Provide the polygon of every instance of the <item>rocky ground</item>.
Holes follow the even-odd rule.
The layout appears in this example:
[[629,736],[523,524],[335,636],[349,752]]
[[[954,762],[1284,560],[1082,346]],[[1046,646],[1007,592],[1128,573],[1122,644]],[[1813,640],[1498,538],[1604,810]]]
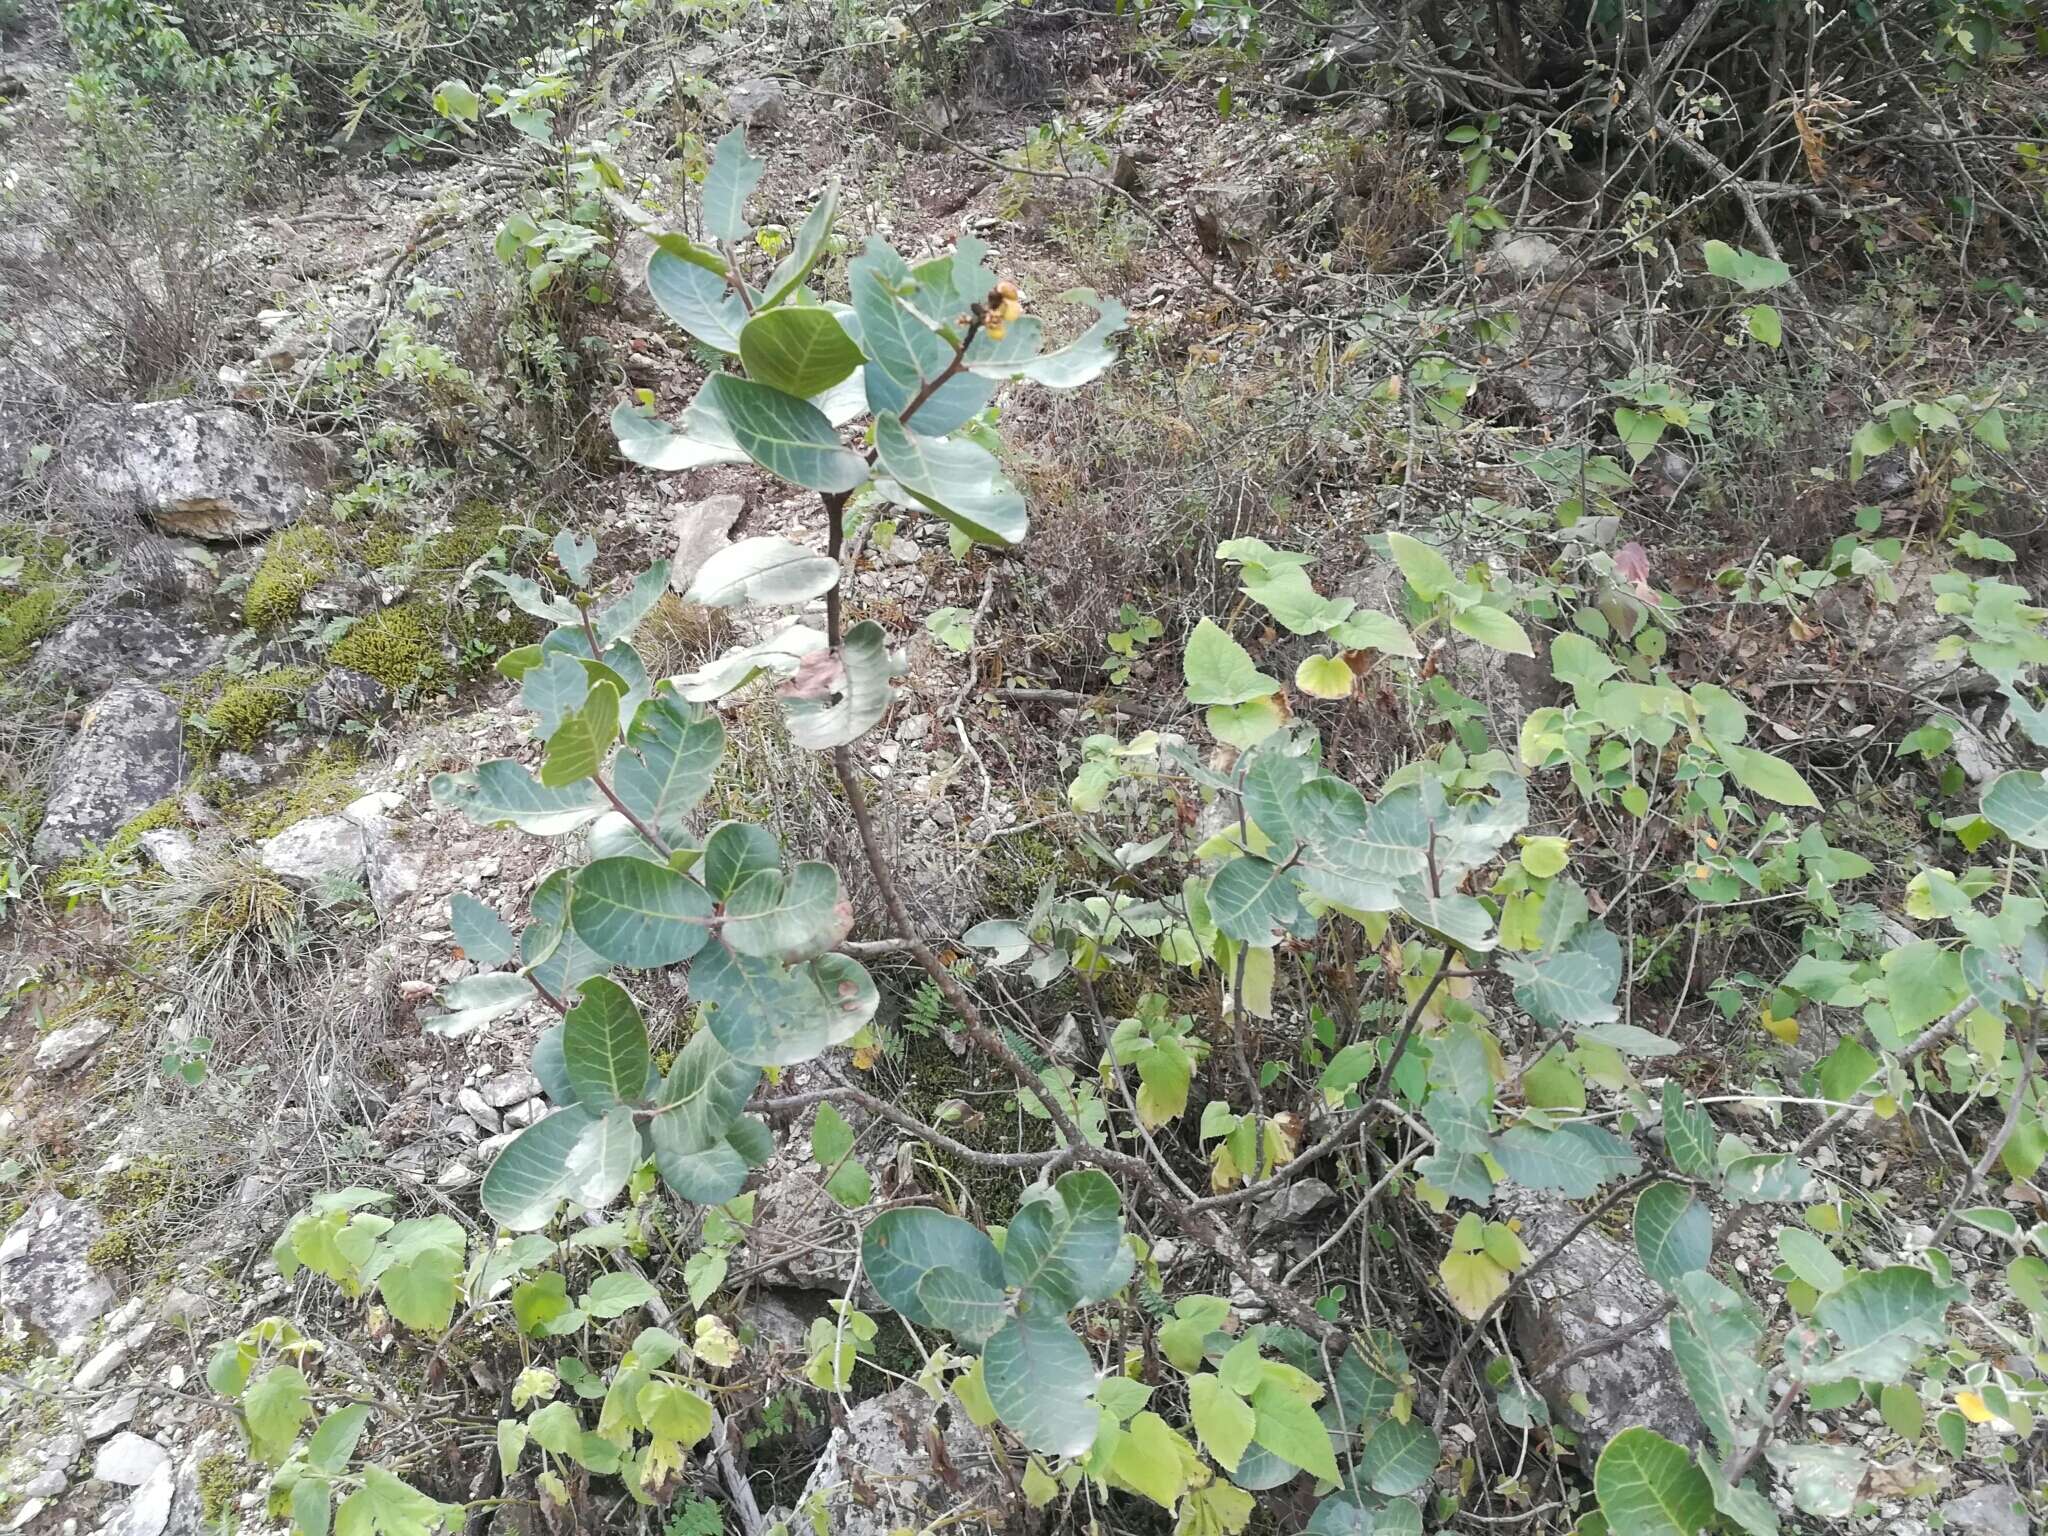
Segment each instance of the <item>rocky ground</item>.
[[[544,1109],[527,1062],[540,1011],[467,1034],[422,1030],[426,999],[470,972],[446,913],[460,890],[516,921],[554,852],[514,830],[480,831],[428,793],[434,775],[526,749],[515,689],[488,669],[526,624],[481,573],[532,568],[559,526],[596,531],[607,581],[671,559],[659,641],[677,673],[748,632],[679,598],[705,560],[737,536],[817,537],[812,502],[723,468],[654,477],[611,455],[602,420],[631,389],[680,407],[704,368],[640,290],[645,241],[620,230],[616,288],[522,351],[491,341],[520,302],[491,242],[536,176],[536,157],[505,149],[416,163],[356,154],[240,200],[215,229],[207,312],[177,388],[122,396],[99,365],[120,343],[79,281],[76,234],[62,201],[19,196],[0,244],[0,297],[36,307],[0,362],[0,521],[3,792],[15,837],[0,849],[0,1312],[0,1528],[152,1536],[264,1525],[233,1420],[203,1379],[213,1345],[270,1312],[322,1315],[391,1411],[426,1433],[500,1388],[490,1356],[420,1365],[342,1304],[278,1277],[269,1244],[313,1190],[368,1183],[477,1225],[474,1189],[495,1150]],[[1222,118],[1201,69],[1110,52],[1098,18],[1019,30],[1007,68],[1026,79],[904,105],[817,66],[800,35],[748,25],[690,31],[683,53],[706,131],[744,120],[770,163],[763,202],[794,211],[828,172],[847,181],[845,227],[930,251],[969,231],[994,245],[996,269],[1047,295],[1084,282],[1132,305],[1127,381],[1104,402],[1022,407],[1012,426],[1038,539],[1023,560],[957,562],[936,521],[861,530],[848,602],[888,623],[911,660],[900,703],[861,747],[916,917],[939,936],[1021,908],[1078,858],[1064,790],[1089,731],[1185,718],[1171,664],[1138,656],[1121,717],[1095,702],[1121,605],[1135,600],[1173,635],[1232,600],[1209,555],[1217,539],[1249,533],[1316,549],[1332,590],[1361,597],[1386,582],[1363,542],[1390,515],[1472,481],[1503,491],[1520,471],[1463,436],[1397,486],[1364,402],[1423,333],[1388,319],[1458,181],[1440,146],[1403,145],[1398,98],[1305,105],[1281,68],[1260,70],[1257,114]],[[757,1181],[761,1219],[734,1311],[769,1351],[756,1406],[810,1417],[762,1440],[786,1461],[763,1505],[823,1494],[834,1533],[895,1531],[938,1505],[993,1502],[1000,1482],[983,1438],[957,1417],[925,1439],[931,1401],[906,1385],[830,1410],[801,1387],[805,1331],[854,1280],[852,1224],[820,1191],[801,1116]],[[1907,564],[1890,605],[1846,584],[1820,599],[1817,641],[1755,605],[1689,633],[1690,660],[1752,683],[1788,682],[1780,739],[1853,754],[1930,699],[1959,717],[1958,759],[1975,782],[2013,759],[2009,720],[1956,693],[1923,568]],[[1635,345],[1618,283],[1586,277],[1562,240],[1510,231],[1455,300],[1521,320],[1487,362],[1479,398],[1530,443],[1586,428]],[[1761,469],[1699,500],[1700,453],[1667,451],[1638,511],[1670,544],[1661,582],[1704,609],[1750,500],[1767,505],[1765,535],[1813,551],[1846,498],[1800,470],[1781,436]],[[847,813],[758,700],[729,711],[734,770],[717,810],[767,816],[804,855],[851,862]],[[1657,1293],[1626,1244],[1596,1232],[1515,1308],[1512,1339],[1531,1374],[1640,1311]],[[1591,1452],[1625,1422],[1699,1442],[1697,1418],[1658,1333],[1561,1372],[1549,1395]],[[12,180],[57,177],[72,60],[50,10],[9,34],[0,55]],[[1903,1472],[1864,1528],[2021,1536],[2002,1468],[1988,1460],[1934,1496]],[[1344,1210],[1329,1184],[1303,1178],[1251,1224],[1261,1263],[1282,1270],[1315,1255]],[[1499,728],[1559,694],[1546,670],[1464,662],[1444,679]],[[856,896],[892,1018],[918,1006],[919,979],[893,956],[872,897]],[[1898,344],[1898,315],[1844,293],[1830,320],[1852,351]],[[171,247],[133,252],[129,287],[167,305],[179,280]],[[1872,1122],[1843,1143],[1845,1177],[1903,1153]],[[610,90],[625,103],[661,84],[652,56],[626,54]],[[1058,147],[1005,166],[1049,122],[1086,124],[1089,148]],[[670,146],[652,133],[616,146],[629,173],[659,176]],[[1890,1216],[1900,1249],[1940,1208],[1910,1189]],[[1782,1046],[1744,1042],[1758,1076],[1792,1079],[1801,1067]],[[1060,1014],[1021,994],[1004,1015],[1054,1042]],[[1505,1459],[1498,1425],[1448,1423],[1489,1467]],[[1880,467],[1857,495],[1905,509],[1905,474]],[[940,606],[971,618],[964,651],[919,624]],[[1863,808],[1894,840],[1919,830],[1880,796]],[[897,1149],[866,1126],[862,1158],[885,1177]],[[1875,1447],[1888,1433],[1874,1412],[1834,1427]],[[1342,749],[1363,764],[1383,723],[1365,717]],[[1530,1231],[1570,1224],[1575,1212],[1529,1208]],[[1769,1110],[1752,1132],[1795,1139]],[[1829,690],[1823,668],[1869,683]]]

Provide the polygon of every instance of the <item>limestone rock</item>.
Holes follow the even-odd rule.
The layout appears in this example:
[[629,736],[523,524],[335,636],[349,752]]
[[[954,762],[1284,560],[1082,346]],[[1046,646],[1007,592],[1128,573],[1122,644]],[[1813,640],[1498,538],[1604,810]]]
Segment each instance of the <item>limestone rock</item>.
[[141,833],[139,845],[144,855],[169,874],[175,875],[188,866],[198,853],[197,843],[190,834],[173,828],[157,828]]
[[732,531],[745,511],[744,501],[739,495],[723,494],[688,503],[677,509],[675,516],[676,550],[670,569],[670,588],[679,593],[688,591],[707,560],[730,544]]
[[[1659,1306],[1664,1296],[1632,1251],[1591,1227],[1516,1296],[1510,1308],[1513,1331],[1525,1370],[1535,1376],[1554,1361]],[[1660,1324],[1541,1383],[1554,1416],[1578,1433],[1583,1464],[1590,1467],[1608,1440],[1625,1427],[1642,1424],[1687,1447],[1705,1443],[1705,1430],[1669,1352],[1667,1328]],[[1518,1205],[1523,1240],[1534,1254],[1547,1252],[1575,1226],[1580,1215],[1565,1202],[1530,1199]],[[1572,1403],[1582,1393],[1588,1411],[1582,1414]]]
[[127,678],[160,683],[191,677],[217,662],[225,652],[229,634],[198,609],[154,603],[144,594],[126,594],[112,602],[78,614],[39,651],[38,660],[56,680],[82,692],[100,692]]
[[59,761],[45,818],[32,847],[39,861],[51,865],[80,854],[88,842],[101,843],[123,824],[177,789],[183,774],[182,725],[177,704],[166,695],[140,682],[120,682],[87,708],[78,732]]
[[50,1032],[38,1042],[34,1058],[35,1071],[53,1077],[65,1073],[85,1062],[100,1045],[114,1033],[115,1027],[111,1021],[88,1017],[76,1023]]
[[114,1301],[113,1287],[87,1260],[89,1250],[106,1229],[93,1206],[52,1193],[36,1199],[0,1240],[0,1310],[60,1341],[81,1334],[104,1314]]
[[734,122],[746,125],[749,129],[764,129],[778,126],[786,120],[788,112],[787,98],[781,81],[770,76],[738,82],[727,91],[727,108]]
[[1562,247],[1544,236],[1533,234],[1506,234],[1494,242],[1486,256],[1486,269],[1489,276],[1514,284],[1548,281],[1564,276],[1571,268],[1570,258]]
[[2031,1526],[2024,1502],[2012,1487],[1990,1483],[1948,1502],[1941,1507],[1944,1529],[1958,1532],[1962,1536],[2027,1536]]
[[362,797],[345,808],[341,814],[359,828],[363,838],[371,903],[382,921],[392,922],[404,901],[418,891],[422,872],[419,854],[407,844],[403,829],[394,814],[404,807],[403,796],[387,791]]
[[795,1165],[776,1177],[772,1166],[759,1192],[758,1216],[750,1249],[795,1287],[842,1293],[852,1276],[859,1242],[858,1231],[841,1206],[826,1191],[816,1168]]
[[167,1458],[139,1485],[124,1506],[101,1530],[104,1536],[161,1536],[169,1522],[173,1503],[177,1490],[177,1478],[172,1462]]
[[99,1441],[126,1427],[134,1418],[140,1406],[141,1393],[139,1388],[134,1388],[114,1396],[102,1399],[85,1422],[84,1433],[88,1441]]
[[824,1510],[821,1526],[839,1536],[887,1536],[903,1528],[920,1529],[941,1517],[963,1529],[1006,1528],[1004,1499],[986,1441],[953,1403],[936,1404],[913,1384],[857,1404],[834,1429],[795,1507]]
[[257,856],[261,865],[293,887],[306,888],[328,879],[360,879],[364,874],[367,852],[363,828],[344,814],[318,816],[293,824],[258,845]]
[[481,1082],[478,1091],[483,1103],[495,1110],[507,1110],[542,1094],[543,1086],[534,1074],[524,1069],[514,1069]]
[[215,540],[259,536],[291,525],[311,506],[333,477],[336,459],[333,449],[320,441],[279,433],[252,415],[224,407],[196,407],[181,401],[97,407],[78,415],[63,446],[64,473],[78,492],[147,518],[165,532]]
[[140,1487],[169,1462],[169,1453],[156,1442],[124,1429],[105,1442],[94,1456],[93,1475],[96,1479],[131,1487]]
[[307,722],[316,729],[330,733],[338,732],[348,725],[373,722],[389,713],[393,705],[393,694],[383,683],[367,674],[345,667],[332,667],[322,678],[306,700],[304,711]]

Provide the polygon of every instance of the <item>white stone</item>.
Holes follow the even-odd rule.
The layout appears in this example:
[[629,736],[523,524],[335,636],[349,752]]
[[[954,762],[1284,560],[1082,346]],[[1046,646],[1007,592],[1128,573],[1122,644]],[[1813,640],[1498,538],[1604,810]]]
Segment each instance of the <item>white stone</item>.
[[169,1457],[141,1484],[116,1516],[101,1528],[105,1536],[160,1536],[168,1523],[175,1491],[175,1476]]
[[367,851],[364,832],[360,824],[342,815],[325,815],[298,822],[258,845],[257,854],[262,865],[288,884],[303,888],[328,878],[357,879],[363,875]]
[[124,1430],[105,1442],[94,1457],[93,1474],[96,1479],[131,1487],[140,1487],[169,1461],[169,1454],[161,1445],[140,1435]]
[[494,1109],[505,1110],[539,1096],[544,1089],[535,1074],[523,1069],[514,1069],[484,1081],[478,1090],[483,1102]]
[[144,854],[166,873],[175,875],[188,866],[197,854],[197,843],[190,834],[173,828],[155,828],[140,834],[139,845]]
[[83,1063],[116,1030],[113,1022],[96,1018],[86,1018],[75,1024],[50,1032],[37,1043],[34,1059],[35,1071],[47,1075],[58,1075],[69,1071]]
[[88,1440],[98,1441],[124,1428],[131,1422],[140,1406],[140,1389],[132,1389],[103,1401],[85,1422],[84,1432]]
[[457,1106],[488,1135],[496,1135],[501,1128],[498,1116],[477,1091],[470,1088],[463,1088],[457,1095]]

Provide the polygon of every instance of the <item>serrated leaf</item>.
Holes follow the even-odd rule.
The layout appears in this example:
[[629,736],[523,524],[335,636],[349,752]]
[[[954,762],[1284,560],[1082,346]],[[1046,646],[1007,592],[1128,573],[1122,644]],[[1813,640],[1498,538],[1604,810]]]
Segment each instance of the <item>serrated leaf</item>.
[[333,1536],[428,1536],[428,1532],[459,1530],[464,1513],[463,1506],[437,1502],[374,1463],[363,1466],[361,1486],[343,1498],[334,1513]]
[[296,1366],[278,1364],[252,1380],[240,1396],[239,1408],[253,1454],[268,1465],[281,1465],[297,1439],[299,1429],[311,1415],[309,1382]]
[[1780,348],[1783,336],[1782,317],[1776,308],[1766,303],[1746,307],[1741,313],[1745,328],[1752,338],[1773,349]]
[[439,1215],[397,1223],[384,1237],[373,1263],[365,1270],[365,1278],[375,1282],[382,1302],[395,1320],[418,1331],[439,1334],[448,1329],[458,1298],[465,1257],[464,1229],[449,1216]]

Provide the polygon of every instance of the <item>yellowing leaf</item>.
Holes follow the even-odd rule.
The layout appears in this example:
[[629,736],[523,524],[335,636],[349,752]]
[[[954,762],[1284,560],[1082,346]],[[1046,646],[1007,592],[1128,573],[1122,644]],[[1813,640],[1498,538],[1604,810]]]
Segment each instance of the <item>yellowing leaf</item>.
[[1059,1486],[1036,1457],[1031,1457],[1021,1481],[1021,1489],[1030,1507],[1037,1509],[1045,1507],[1059,1493]]
[[1777,1018],[1766,1003],[1760,1009],[1759,1022],[1765,1030],[1782,1043],[1789,1046],[1797,1044],[1801,1028],[1796,1017]]
[[1539,878],[1549,878],[1563,871],[1569,861],[1570,845],[1568,838],[1552,836],[1538,836],[1522,839],[1521,863],[1528,873]]
[[1995,1418],[1978,1393],[1971,1391],[1957,1392],[1955,1401],[1958,1408],[1972,1424],[1983,1424],[1991,1422]]
[[1439,1273],[1446,1292],[1461,1315],[1476,1321],[1505,1293],[1510,1282],[1509,1273],[1485,1252],[1448,1254],[1440,1264]]
[[1331,700],[1346,698],[1351,694],[1355,680],[1351,669],[1340,657],[1315,654],[1304,659],[1298,666],[1294,680],[1296,688],[1312,697]]

